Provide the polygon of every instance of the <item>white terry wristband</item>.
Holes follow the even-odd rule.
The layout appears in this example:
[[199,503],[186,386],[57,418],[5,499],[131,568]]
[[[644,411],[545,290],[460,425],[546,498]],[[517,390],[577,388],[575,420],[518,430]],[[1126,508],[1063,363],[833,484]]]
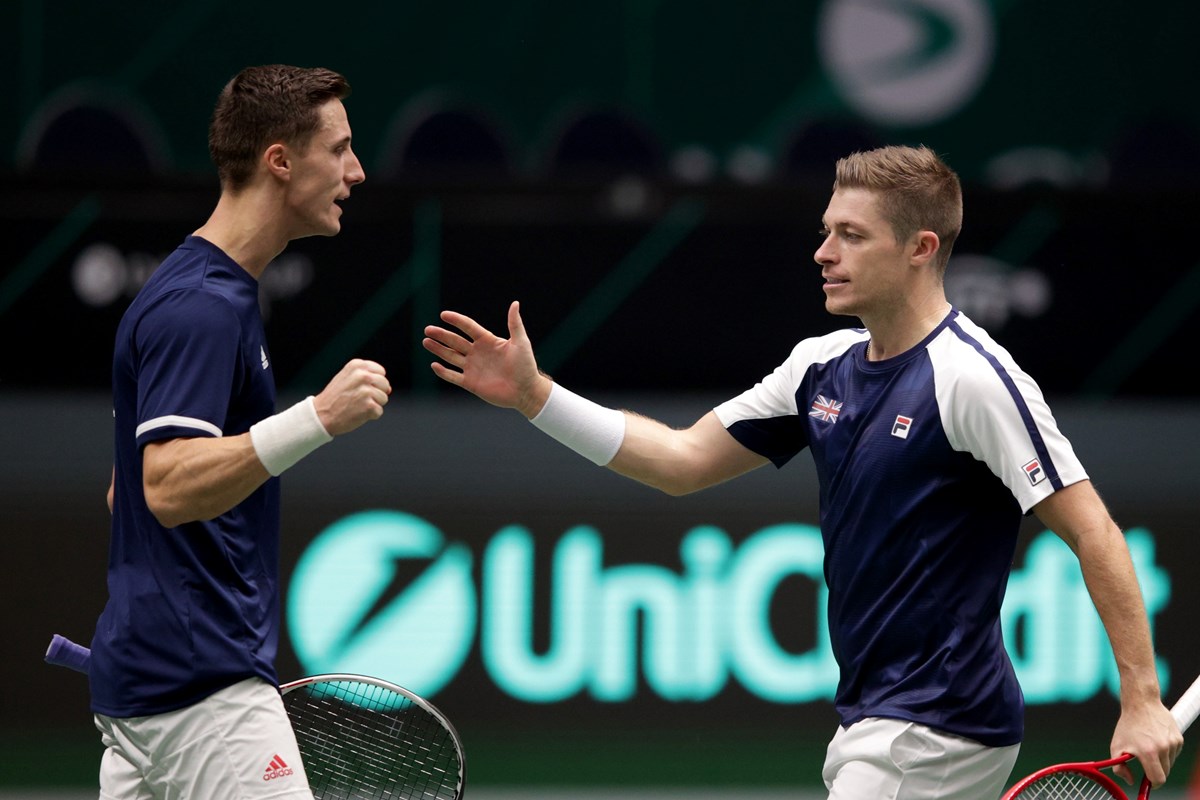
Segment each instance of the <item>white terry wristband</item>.
[[322,425],[316,411],[314,398],[310,396],[285,410],[265,419],[251,426],[249,431],[254,448],[260,460],[272,476],[277,476],[322,445],[328,443],[333,438]]
[[613,459],[620,448],[625,434],[625,416],[623,412],[601,406],[574,393],[554,382],[543,408],[530,421],[536,427],[561,443],[600,466],[606,465]]

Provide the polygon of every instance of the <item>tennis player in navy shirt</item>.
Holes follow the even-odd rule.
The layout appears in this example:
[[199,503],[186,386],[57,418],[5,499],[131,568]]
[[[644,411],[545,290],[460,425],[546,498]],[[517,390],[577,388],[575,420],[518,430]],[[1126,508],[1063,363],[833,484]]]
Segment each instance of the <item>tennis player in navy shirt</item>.
[[[1003,791],[1023,736],[1023,699],[1000,632],[1000,611],[1023,514],[1033,513],[1073,549],[1111,642],[1121,678],[1121,711],[1111,742],[1112,754],[1133,753],[1155,786],[1163,784],[1182,745],[1182,735],[1161,699],[1148,620],[1126,544],[1034,382],[985,331],[947,302],[942,279],[963,219],[958,176],[928,147],[886,147],[841,158],[816,255],[829,313],[858,317],[864,325],[801,341],[768,377],[683,430],[586,400],[540,373],[516,303],[508,308],[508,339],[498,337],[467,316],[447,310],[426,331],[425,347],[442,361],[431,364],[437,376],[501,407],[517,409],[543,431],[596,463],[675,496],[701,490],[771,462],[779,468],[802,450],[810,451],[817,471],[832,647],[841,671],[834,704],[841,720],[828,749],[822,777],[832,800],[995,800]],[[1115,770],[1130,783],[1133,773],[1124,764]]]
[[353,150],[344,99],[350,88],[344,77],[330,70],[274,65],[247,68],[234,77],[219,94],[209,132],[210,150],[221,181],[221,193],[212,215],[157,268],[123,316],[116,335],[113,369],[115,452],[109,503],[113,515],[108,577],[109,597],[91,642],[90,679],[92,706],[105,748],[100,766],[100,797],[127,800],[155,797],[218,800],[233,798],[312,798],[294,737],[280,697],[275,667],[281,613],[279,580],[280,474],[322,444],[381,416],[391,390],[382,365],[353,359],[318,393],[277,414],[272,360],[259,309],[259,280],[270,262],[295,238],[339,233],[343,202],[366,176]]

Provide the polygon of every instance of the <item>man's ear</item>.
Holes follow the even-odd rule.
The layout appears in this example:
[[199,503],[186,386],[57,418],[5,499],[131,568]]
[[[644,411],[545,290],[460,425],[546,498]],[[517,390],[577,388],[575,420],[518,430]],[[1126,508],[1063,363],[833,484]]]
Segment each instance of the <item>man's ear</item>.
[[940,240],[936,233],[928,230],[921,230],[914,235],[914,239],[910,241],[910,245],[913,249],[911,256],[912,263],[924,265],[932,261],[940,248]]
[[290,180],[290,155],[286,146],[281,143],[276,143],[268,147],[263,156],[263,161],[269,173],[282,180]]

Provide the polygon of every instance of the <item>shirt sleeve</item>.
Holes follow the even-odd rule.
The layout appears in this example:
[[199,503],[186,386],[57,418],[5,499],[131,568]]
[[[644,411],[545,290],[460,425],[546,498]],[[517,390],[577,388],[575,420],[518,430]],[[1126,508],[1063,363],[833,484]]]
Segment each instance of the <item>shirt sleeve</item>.
[[183,290],[166,295],[142,316],[135,335],[138,377],[137,437],[139,448],[151,441],[171,438],[222,435],[232,388],[238,375],[241,331],[236,313],[226,300],[214,294],[198,290]]
[[[1061,431],[1038,385],[1004,350],[980,349],[964,360],[961,351],[953,356],[961,365],[955,370],[938,370],[938,376],[953,375],[949,380],[939,380],[936,391],[945,430],[952,447],[970,453],[985,464],[1010,490],[1024,512],[1028,513],[1037,503],[1057,490],[1088,477],[1070,442]],[[931,347],[931,356],[948,356]]]
[[716,407],[713,412],[729,432],[744,446],[756,453],[771,460],[777,467],[781,467],[807,446],[807,433],[797,411],[796,392],[798,384],[797,371],[803,372],[802,362],[807,358],[803,342],[794,348],[788,359],[753,387]]

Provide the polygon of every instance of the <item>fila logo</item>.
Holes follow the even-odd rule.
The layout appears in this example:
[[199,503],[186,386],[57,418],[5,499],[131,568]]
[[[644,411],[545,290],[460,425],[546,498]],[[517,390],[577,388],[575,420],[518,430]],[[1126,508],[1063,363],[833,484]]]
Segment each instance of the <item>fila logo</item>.
[[906,439],[914,419],[903,415],[897,415],[890,434],[900,439]]
[[260,349],[261,363],[264,370],[268,368],[270,363],[264,347],[260,345]]
[[1035,459],[1023,465],[1022,469],[1033,486],[1035,486],[1044,480],[1046,476],[1039,459]]
[[294,772],[278,754],[275,754],[267,767],[263,777],[263,781],[268,781],[278,778],[289,776]]

